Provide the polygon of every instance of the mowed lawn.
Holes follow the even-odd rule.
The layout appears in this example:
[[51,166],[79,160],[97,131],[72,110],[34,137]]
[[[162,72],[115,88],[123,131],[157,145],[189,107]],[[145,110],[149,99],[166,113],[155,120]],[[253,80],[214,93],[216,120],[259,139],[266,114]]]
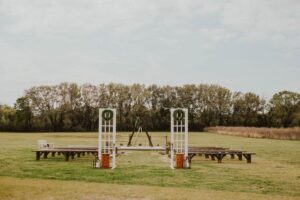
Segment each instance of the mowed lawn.
[[[117,168],[113,170],[102,170],[92,168],[93,156],[86,156],[65,162],[62,156],[51,157],[35,161],[35,154],[31,151],[37,149],[37,139],[45,139],[59,147],[65,147],[69,145],[88,146],[97,146],[97,133],[0,133],[0,199],[139,199],[300,199],[300,141],[293,141],[249,138],[221,135],[209,133],[189,133],[189,146],[217,146],[250,151],[258,154],[254,156],[251,165],[244,161],[232,160],[228,157],[224,158],[223,163],[219,164],[215,161],[199,157],[193,158],[192,169],[180,170],[170,170],[168,157],[157,152],[127,152],[117,157]],[[169,136],[169,133],[152,133],[154,144],[165,145],[165,136]],[[118,143],[126,144],[128,137],[128,133],[118,133],[117,139]],[[145,135],[141,135],[136,143],[146,145]]]

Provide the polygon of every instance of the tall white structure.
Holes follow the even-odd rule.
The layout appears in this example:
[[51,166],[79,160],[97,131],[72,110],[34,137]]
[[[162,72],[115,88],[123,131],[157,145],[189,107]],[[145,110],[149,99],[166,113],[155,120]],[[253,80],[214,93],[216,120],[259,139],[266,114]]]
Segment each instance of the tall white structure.
[[[98,161],[96,165],[96,167],[101,168],[110,168],[114,169],[116,166],[116,109],[104,108],[100,108],[99,111],[99,127],[98,148]],[[112,160],[112,162],[109,161]]]
[[[188,109],[184,108],[172,108],[170,109],[171,115],[171,131],[170,152],[170,157],[171,163],[170,167],[174,170],[174,167],[179,168],[187,168],[189,167],[188,156]],[[176,158],[174,158],[174,154],[176,154]]]

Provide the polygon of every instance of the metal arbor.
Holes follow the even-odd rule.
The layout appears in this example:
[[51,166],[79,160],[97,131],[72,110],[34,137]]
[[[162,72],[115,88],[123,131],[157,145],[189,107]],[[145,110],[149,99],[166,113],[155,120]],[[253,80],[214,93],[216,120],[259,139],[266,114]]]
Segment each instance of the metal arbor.
[[[116,166],[116,109],[103,108],[99,108],[99,127],[98,148],[98,162],[96,166],[96,167],[101,168],[110,168],[114,169]],[[112,157],[112,162],[110,165],[110,157]]]
[[[171,132],[170,151],[171,163],[170,167],[174,170],[174,164],[176,168],[187,168],[189,167],[188,156],[188,109],[184,108],[172,108],[170,109],[171,115]],[[176,163],[174,160],[174,152],[176,155]]]
[[[135,132],[135,130],[137,130],[136,141],[135,140],[134,144],[136,143],[137,139],[140,135],[140,134],[143,130],[143,123],[140,117],[136,117],[133,124],[132,128],[132,132],[129,136],[129,140],[127,146],[132,146],[132,142]],[[146,134],[149,144],[150,147],[153,147],[153,144],[151,136],[148,131],[146,127],[145,130],[144,130]]]

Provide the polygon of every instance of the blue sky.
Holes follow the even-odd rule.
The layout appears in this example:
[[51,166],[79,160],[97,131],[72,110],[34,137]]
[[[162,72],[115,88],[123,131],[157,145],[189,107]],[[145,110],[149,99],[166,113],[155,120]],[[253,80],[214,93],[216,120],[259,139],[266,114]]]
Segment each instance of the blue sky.
[[152,0],[113,0],[0,0],[0,103],[6,103],[12,105],[16,99],[22,95],[24,90],[32,86],[47,84],[57,84],[61,82],[91,83],[95,84],[113,82],[129,84],[133,83],[181,85],[188,83],[198,83],[219,84],[235,91],[254,92],[266,98],[270,98],[274,93],[284,89],[300,92],[300,0],[220,0],[216,1],[206,0]]

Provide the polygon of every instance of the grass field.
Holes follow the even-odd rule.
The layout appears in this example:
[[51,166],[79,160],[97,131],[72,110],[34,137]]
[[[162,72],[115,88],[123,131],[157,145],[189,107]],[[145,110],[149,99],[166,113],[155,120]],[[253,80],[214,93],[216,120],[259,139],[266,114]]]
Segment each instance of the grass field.
[[[76,145],[97,146],[97,133],[0,133],[0,199],[127,199],[300,199],[300,141],[292,141],[265,139],[247,138],[205,133],[190,133],[189,138],[190,146],[219,146],[250,151],[258,154],[253,157],[253,164],[248,164],[244,161],[232,160],[226,157],[221,164],[200,157],[193,160],[192,170],[170,170],[168,158],[155,152],[129,152],[117,158],[117,168],[113,170],[101,170],[92,168],[92,156],[80,157],[65,163],[63,157],[50,158],[46,160],[35,161],[35,155],[31,151],[37,148],[37,139],[46,139],[50,142],[54,142],[56,146]],[[152,133],[154,143],[165,144],[164,137],[157,138],[154,136],[165,136],[169,133]],[[117,140],[126,142],[128,133],[118,133]],[[145,140],[140,142],[145,144]]]

